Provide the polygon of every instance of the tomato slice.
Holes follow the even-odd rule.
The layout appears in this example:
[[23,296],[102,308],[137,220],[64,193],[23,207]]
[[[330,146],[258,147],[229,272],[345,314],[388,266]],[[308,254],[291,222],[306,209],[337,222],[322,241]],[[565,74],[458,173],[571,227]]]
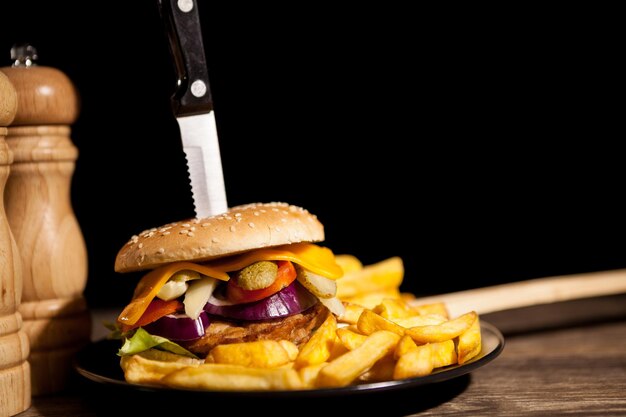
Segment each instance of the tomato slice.
[[228,281],[227,292],[227,297],[229,301],[236,303],[246,303],[260,300],[268,297],[276,293],[291,284],[296,278],[296,271],[291,261],[277,261],[278,268],[276,280],[269,286],[265,288],[257,290],[246,290],[238,286],[234,278]]
[[155,297],[150,303],[145,311],[139,319],[133,325],[122,324],[122,331],[125,332],[151,323],[168,314],[171,314],[184,308],[183,303],[176,299],[168,301],[164,301]]

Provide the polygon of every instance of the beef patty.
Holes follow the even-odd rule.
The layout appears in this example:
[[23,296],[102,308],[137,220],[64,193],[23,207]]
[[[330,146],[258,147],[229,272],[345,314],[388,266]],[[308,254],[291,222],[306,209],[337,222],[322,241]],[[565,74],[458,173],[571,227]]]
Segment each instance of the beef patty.
[[217,320],[212,316],[210,325],[206,329],[203,337],[185,345],[188,350],[202,357],[206,356],[213,347],[224,344],[262,340],[289,340],[297,345],[307,342],[313,331],[322,324],[330,312],[325,306],[318,302],[316,305],[303,312],[287,317],[261,321],[235,321]]

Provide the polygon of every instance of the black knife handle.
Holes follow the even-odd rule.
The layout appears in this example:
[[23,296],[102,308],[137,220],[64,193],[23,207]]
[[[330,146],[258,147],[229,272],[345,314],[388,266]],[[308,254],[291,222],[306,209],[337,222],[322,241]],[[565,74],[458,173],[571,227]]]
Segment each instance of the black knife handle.
[[172,97],[172,108],[176,116],[185,116],[210,112],[213,108],[212,99],[202,37],[200,20],[198,10],[198,0],[159,0],[160,12],[169,40],[170,48],[177,74],[177,89]]

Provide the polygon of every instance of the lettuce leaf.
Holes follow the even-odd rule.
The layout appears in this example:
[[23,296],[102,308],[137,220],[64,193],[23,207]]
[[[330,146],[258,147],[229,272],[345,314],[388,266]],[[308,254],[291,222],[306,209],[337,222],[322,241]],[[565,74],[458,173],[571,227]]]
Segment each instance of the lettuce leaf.
[[177,344],[163,337],[152,335],[140,327],[135,332],[130,338],[127,337],[123,345],[118,352],[118,356],[123,356],[136,354],[152,348],[158,349],[185,356],[198,359],[198,357],[189,351]]

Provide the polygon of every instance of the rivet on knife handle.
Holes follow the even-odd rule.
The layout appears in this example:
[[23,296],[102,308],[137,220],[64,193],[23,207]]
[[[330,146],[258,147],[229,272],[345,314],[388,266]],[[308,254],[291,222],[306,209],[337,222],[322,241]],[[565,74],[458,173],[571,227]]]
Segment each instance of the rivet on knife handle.
[[221,162],[217,132],[201,30],[197,0],[159,0],[161,15],[165,25],[177,74],[177,89],[172,98],[172,108],[179,124],[183,147],[187,160],[196,214],[196,217],[201,218],[227,212],[227,203]]

